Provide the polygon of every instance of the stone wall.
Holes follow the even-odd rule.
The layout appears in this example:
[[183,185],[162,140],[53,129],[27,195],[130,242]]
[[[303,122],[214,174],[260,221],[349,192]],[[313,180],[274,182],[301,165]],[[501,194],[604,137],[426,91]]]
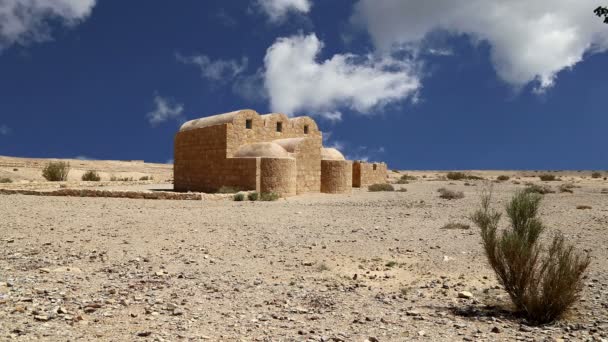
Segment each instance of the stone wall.
[[321,192],[326,193],[350,193],[352,190],[352,171],[353,169],[352,162],[341,160],[321,160]]
[[352,187],[364,187],[368,186],[372,184],[385,183],[387,182],[387,178],[388,172],[386,163],[370,163],[358,161],[353,162],[352,181]]
[[260,187],[259,191],[262,193],[268,193],[273,192],[278,194],[283,197],[292,196],[296,194],[296,179],[297,175],[295,159],[285,158],[286,159],[270,158],[261,158],[260,167]]

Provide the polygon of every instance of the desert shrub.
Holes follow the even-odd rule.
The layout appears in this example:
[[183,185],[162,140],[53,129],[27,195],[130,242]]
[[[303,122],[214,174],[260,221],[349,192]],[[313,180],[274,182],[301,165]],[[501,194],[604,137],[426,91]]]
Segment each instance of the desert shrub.
[[123,182],[129,181],[133,181],[133,177],[121,177],[111,176],[110,181],[125,181]]
[[233,198],[235,202],[236,201],[244,201],[245,197],[246,196],[242,193],[238,193],[236,194],[235,194]]
[[499,175],[497,178],[498,181],[507,181],[511,178],[509,176],[505,175]]
[[261,193],[260,196],[259,195],[261,201],[276,201],[279,199],[279,195],[277,193],[271,192],[267,192],[269,193]]
[[13,171],[16,172],[20,170],[18,168],[14,168]]
[[573,190],[571,189],[575,188],[575,185],[571,183],[564,183],[559,186],[559,188],[558,188],[560,193],[573,193]]
[[232,194],[236,193],[240,191],[238,188],[230,186],[223,186],[218,189],[217,193],[224,194]]
[[84,181],[100,181],[101,179],[101,177],[95,171],[91,170],[89,170],[82,175],[81,179]]
[[0,178],[0,183],[11,183],[13,182],[12,179],[8,178]]
[[248,197],[247,195],[249,201],[257,201],[259,198],[259,194],[256,192],[252,192],[248,194]]
[[395,191],[394,187],[390,184],[386,183],[379,183],[377,184],[373,184],[369,186],[368,187],[368,191],[372,192],[387,191]]
[[489,264],[494,271],[500,283],[508,293],[517,310],[524,314],[532,323],[547,323],[558,319],[579,299],[583,284],[583,279],[590,262],[590,255],[577,253],[572,245],[566,243],[564,236],[558,232],[553,238],[550,247],[545,251],[539,239],[545,228],[538,214],[542,195],[518,191],[505,208],[510,221],[510,226],[499,234],[498,227],[502,214],[490,208],[491,200],[491,190],[485,190],[481,198],[481,208],[473,214],[472,219],[481,229],[481,234],[484,250]]
[[407,192],[407,189],[405,188],[401,188],[396,191],[398,192]]
[[583,210],[588,210],[592,209],[592,207],[587,205],[578,205],[577,204],[576,209]]
[[441,229],[446,229],[450,230],[457,229],[466,230],[470,229],[470,225],[467,224],[450,222],[450,223],[445,224]]
[[592,178],[601,178],[602,174],[599,172],[593,172],[591,175]]
[[599,192],[603,194],[608,194],[608,188],[604,188]]
[[66,181],[70,168],[69,163],[65,162],[49,162],[43,169],[42,174],[44,178],[48,181]]
[[446,174],[447,179],[452,180],[458,180],[467,179],[467,175],[465,173],[461,172],[448,172],[447,176]]
[[152,180],[152,177],[150,176],[143,176],[138,179],[141,181],[145,181]]
[[449,190],[445,188],[441,188],[437,190],[440,194],[440,198],[451,200],[454,199],[461,199],[465,197],[463,192],[459,191],[457,191]]
[[547,174],[541,174],[543,175],[539,175],[540,180],[543,181],[554,181],[556,180],[556,176],[555,175]]
[[417,177],[412,175],[405,174],[403,175],[402,175],[400,179],[403,180],[409,181],[416,180],[417,180]]
[[555,193],[555,192],[551,187],[546,185],[530,184],[522,191],[529,194],[532,193],[540,194],[545,195],[543,194]]

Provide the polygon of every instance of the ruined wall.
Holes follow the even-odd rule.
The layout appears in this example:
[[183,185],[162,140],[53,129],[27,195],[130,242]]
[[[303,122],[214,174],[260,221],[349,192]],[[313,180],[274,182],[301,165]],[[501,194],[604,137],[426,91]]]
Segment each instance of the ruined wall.
[[364,187],[368,186],[372,184],[382,183],[386,183],[388,174],[387,169],[387,165],[384,163],[369,163],[357,161],[353,162],[352,181],[352,187]]
[[260,187],[259,191],[262,193],[267,193],[274,192],[284,197],[296,195],[296,179],[297,175],[295,159],[261,158],[260,165]]
[[255,158],[249,159],[226,159],[226,149],[227,125],[219,125],[178,132],[175,138],[174,153],[174,188],[178,191],[192,191],[215,192],[222,186],[231,186],[247,190],[256,190],[257,163]]
[[353,169],[352,162],[341,160],[321,160],[321,192],[326,193],[350,193],[352,190],[352,171]]

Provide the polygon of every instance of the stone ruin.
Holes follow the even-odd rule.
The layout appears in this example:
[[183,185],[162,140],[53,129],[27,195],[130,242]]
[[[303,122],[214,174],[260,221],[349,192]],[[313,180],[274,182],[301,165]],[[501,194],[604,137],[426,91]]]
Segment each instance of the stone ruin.
[[376,183],[387,183],[387,167],[385,163],[372,163],[345,160],[341,152],[334,148],[324,148],[322,142],[322,134],[314,120],[306,116],[290,118],[284,114],[276,113],[261,115],[252,110],[240,110],[185,122],[175,137],[174,154],[174,187],[176,191],[215,192],[224,186],[245,190],[253,190],[263,193],[273,192],[285,197],[306,193],[350,193],[353,187],[363,187]]

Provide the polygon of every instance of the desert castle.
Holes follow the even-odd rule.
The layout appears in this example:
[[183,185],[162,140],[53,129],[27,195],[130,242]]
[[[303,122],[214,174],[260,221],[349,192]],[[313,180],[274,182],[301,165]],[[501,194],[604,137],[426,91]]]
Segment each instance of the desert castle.
[[376,183],[386,183],[387,167],[385,163],[370,163],[358,161],[347,161],[339,150],[332,148],[325,148],[322,144],[322,135],[313,119],[306,116],[290,118],[283,114],[271,114],[261,115],[252,110],[240,110],[234,112],[207,117],[186,122],[176,135],[174,149],[174,188],[179,191],[192,191],[213,192],[224,186],[261,192],[274,192],[284,196],[315,192],[336,193],[349,193],[353,187],[361,187]]

